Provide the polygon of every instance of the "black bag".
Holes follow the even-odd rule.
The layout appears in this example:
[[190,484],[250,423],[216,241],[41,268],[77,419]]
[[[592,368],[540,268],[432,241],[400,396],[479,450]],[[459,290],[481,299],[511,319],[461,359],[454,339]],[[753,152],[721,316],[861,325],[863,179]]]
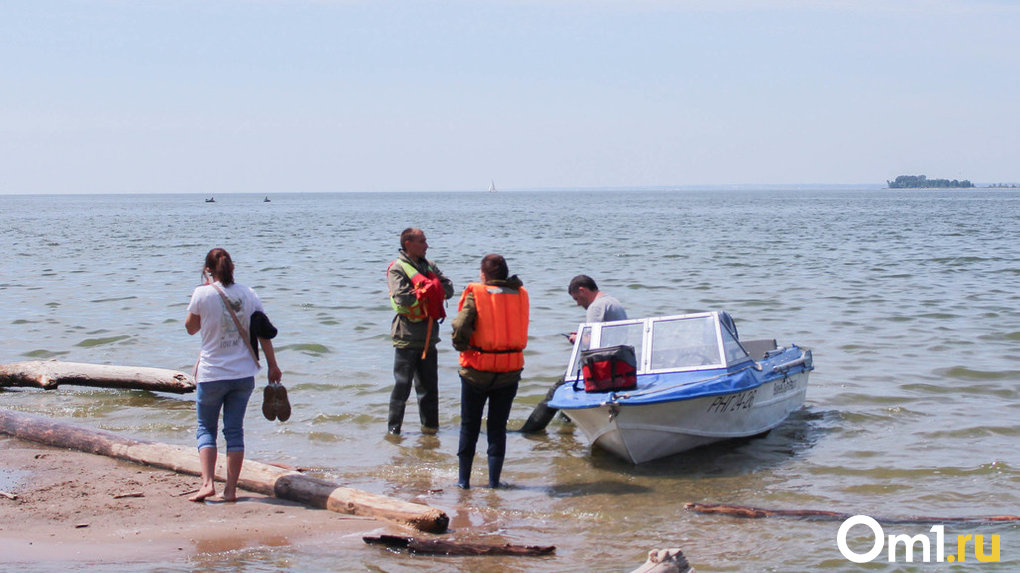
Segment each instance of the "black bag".
[[[632,389],[636,387],[636,362],[634,346],[620,345],[609,347],[581,351],[580,362],[586,392],[606,392]],[[575,380],[573,389],[577,390],[577,381]]]

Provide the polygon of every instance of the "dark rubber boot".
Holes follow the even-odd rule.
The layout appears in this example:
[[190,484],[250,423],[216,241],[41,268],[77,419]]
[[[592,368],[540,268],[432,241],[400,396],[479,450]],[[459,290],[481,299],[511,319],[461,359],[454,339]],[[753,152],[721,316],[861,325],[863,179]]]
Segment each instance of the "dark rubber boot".
[[535,408],[519,431],[522,433],[534,433],[539,432],[545,429],[555,416],[558,410],[548,406],[548,402],[552,399],[557,389],[565,383],[565,379],[561,377],[547,392],[546,396]]
[[472,459],[468,458],[459,458],[459,476],[457,485],[462,489],[470,489],[470,479],[472,464]]
[[535,433],[543,431],[552,420],[558,411],[557,409],[548,407],[545,400],[535,407],[529,417],[520,429],[519,433]]
[[506,485],[499,483],[504,461],[504,457],[488,456],[489,482],[489,488],[496,488]]
[[388,432],[395,435],[400,434],[406,403],[398,400],[391,400],[389,404],[389,409],[387,427]]

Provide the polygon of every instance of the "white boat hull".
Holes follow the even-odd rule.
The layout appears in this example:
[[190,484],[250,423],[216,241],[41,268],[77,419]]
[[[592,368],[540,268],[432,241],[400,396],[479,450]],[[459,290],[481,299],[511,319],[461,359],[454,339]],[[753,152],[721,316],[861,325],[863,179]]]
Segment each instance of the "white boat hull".
[[706,444],[728,439],[752,436],[768,431],[782,423],[791,413],[802,406],[805,400],[809,371],[801,371],[784,378],[768,381],[755,388],[734,393],[641,405],[607,404],[598,407],[562,410],[587,436],[592,444],[636,464],[675,454]]

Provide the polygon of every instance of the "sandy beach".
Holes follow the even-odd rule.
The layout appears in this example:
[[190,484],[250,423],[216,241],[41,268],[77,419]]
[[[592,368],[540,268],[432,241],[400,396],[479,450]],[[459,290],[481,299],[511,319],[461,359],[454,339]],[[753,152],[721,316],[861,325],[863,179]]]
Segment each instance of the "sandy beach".
[[203,554],[251,548],[320,544],[334,551],[375,551],[363,543],[362,536],[389,533],[407,533],[396,526],[369,518],[350,516],[241,490],[236,504],[213,500],[197,504],[186,499],[197,487],[199,478],[78,451],[59,449],[7,437],[0,439],[0,491],[15,495],[16,499],[0,496],[0,542],[4,546],[0,563],[85,562],[122,563],[185,560]]

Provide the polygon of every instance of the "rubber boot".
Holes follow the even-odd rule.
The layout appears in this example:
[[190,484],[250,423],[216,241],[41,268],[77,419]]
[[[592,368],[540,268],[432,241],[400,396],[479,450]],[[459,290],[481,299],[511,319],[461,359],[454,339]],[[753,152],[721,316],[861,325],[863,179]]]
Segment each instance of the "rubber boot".
[[525,433],[536,433],[545,429],[555,416],[558,410],[548,406],[548,402],[552,399],[557,389],[565,383],[565,379],[561,377],[547,392],[546,396],[534,409],[525,423],[518,432]]
[[518,432],[527,434],[541,432],[552,420],[558,411],[557,409],[547,406],[547,402],[543,401],[535,407],[529,417]]
[[391,400],[389,404],[389,409],[387,427],[388,433],[396,435],[400,434],[406,403],[398,400]]
[[462,489],[470,489],[470,478],[473,459],[469,458],[459,458],[459,476],[457,485]]
[[496,488],[501,487],[500,478],[504,461],[504,457],[490,456],[488,458],[489,480],[489,488]]

